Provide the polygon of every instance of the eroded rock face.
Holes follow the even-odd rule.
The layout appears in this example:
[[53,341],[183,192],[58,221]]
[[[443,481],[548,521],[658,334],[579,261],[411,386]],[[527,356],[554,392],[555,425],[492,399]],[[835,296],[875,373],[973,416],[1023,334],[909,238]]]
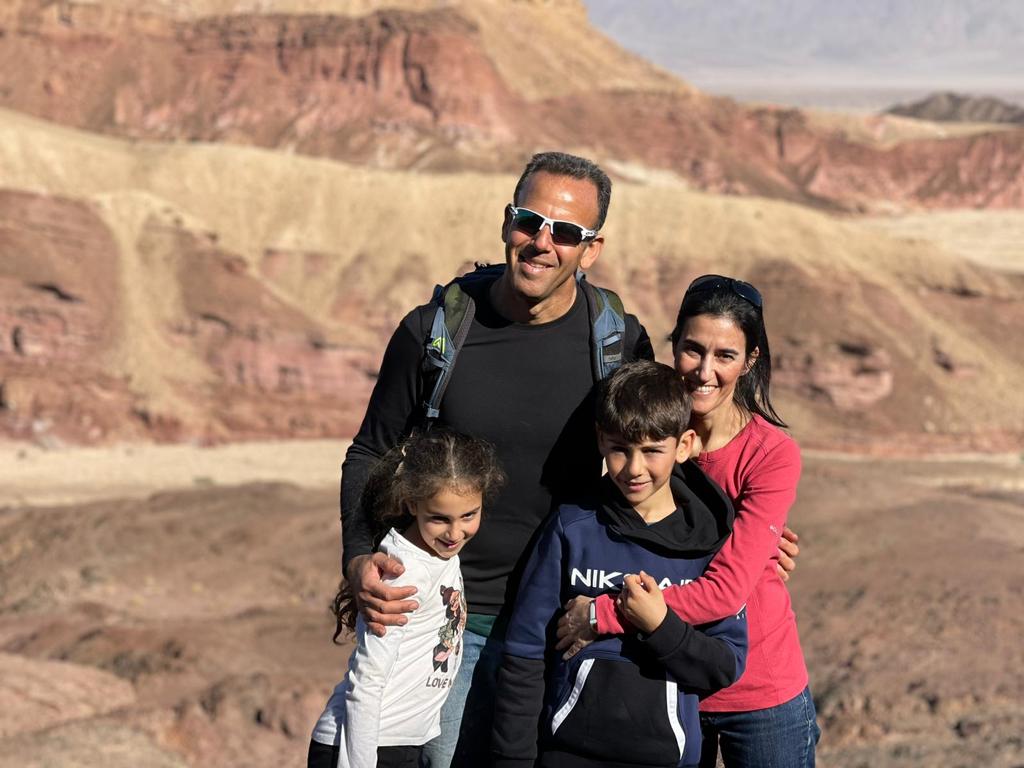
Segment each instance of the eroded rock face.
[[109,230],[88,206],[78,202],[5,190],[0,192],[0,430],[9,436],[42,440],[69,439],[79,442],[101,441],[114,431],[140,435],[130,425],[120,426],[134,399],[124,378],[110,373],[103,366],[103,354],[110,349],[117,320],[119,281],[117,246]]
[[378,352],[372,345],[353,346],[339,340],[318,321],[276,298],[258,277],[249,273],[245,261],[210,246],[188,232],[162,233],[175,239],[171,250],[178,255],[177,281],[181,292],[181,313],[166,326],[173,342],[187,346],[216,376],[216,383],[204,388],[213,410],[213,432],[223,431],[224,437],[286,435],[312,437],[347,434],[357,427],[360,405],[368,396]]
[[[474,26],[450,9],[425,12],[383,11],[363,17],[259,15],[205,18],[187,23],[149,15],[68,3],[65,16],[56,19],[42,3],[35,13],[26,12],[6,28],[0,42],[2,103],[61,123],[117,135],[161,140],[224,141],[295,149],[307,153],[402,167],[424,162],[424,141],[434,146],[428,156],[464,142],[510,142],[517,131],[516,98],[508,91],[474,36]],[[16,69],[28,77],[13,76]]]
[[43,729],[63,722],[92,717],[135,703],[135,693],[131,684],[115,676],[92,667],[63,662],[32,659],[19,655],[0,653],[0,708],[5,713],[0,721],[0,738],[27,731]]
[[840,410],[853,411],[873,406],[893,392],[894,374],[891,357],[885,349],[869,344],[849,342],[840,342],[818,351],[791,355],[783,354],[776,356],[773,378],[774,383],[790,389],[811,400],[823,399]]
[[[28,193],[0,192],[0,434],[43,442],[99,443],[128,438],[213,440],[266,436],[318,436],[350,434],[358,423],[358,411],[368,395],[378,354],[371,345],[354,346],[337,342],[322,324],[276,298],[264,283],[248,273],[245,262],[215,247],[203,235],[151,223],[141,237],[148,247],[161,240],[177,265],[174,282],[151,287],[174,298],[171,311],[154,308],[143,302],[128,304],[119,281],[125,257],[103,221],[87,204]],[[199,367],[187,372],[170,365],[142,384],[135,383],[133,357],[153,357],[154,349],[138,347],[159,343],[196,361]],[[132,325],[156,325],[158,338],[131,336]],[[168,407],[177,399],[188,407]]]

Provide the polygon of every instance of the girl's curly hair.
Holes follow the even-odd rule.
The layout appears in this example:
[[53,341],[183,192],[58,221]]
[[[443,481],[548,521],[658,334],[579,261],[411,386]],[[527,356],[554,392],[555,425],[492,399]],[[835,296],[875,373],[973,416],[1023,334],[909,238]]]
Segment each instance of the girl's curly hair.
[[[461,494],[478,492],[485,498],[489,497],[503,484],[505,477],[498,463],[494,449],[488,442],[446,428],[436,427],[428,431],[414,433],[384,455],[371,470],[360,499],[360,513],[374,524],[373,540],[375,549],[391,527],[402,531],[414,522],[411,506],[426,501],[446,489]],[[333,639],[335,643],[345,630],[354,630],[358,611],[354,594],[346,581],[342,581],[330,607],[337,620]]]

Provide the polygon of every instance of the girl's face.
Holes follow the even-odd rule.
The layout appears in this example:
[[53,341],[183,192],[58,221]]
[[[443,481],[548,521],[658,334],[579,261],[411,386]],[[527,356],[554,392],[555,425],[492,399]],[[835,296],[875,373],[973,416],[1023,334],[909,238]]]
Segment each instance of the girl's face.
[[746,337],[741,329],[731,317],[704,314],[686,319],[679,339],[674,348],[675,366],[692,398],[692,412],[694,416],[704,417],[719,410],[733,407],[733,399],[738,379],[746,373],[757,354],[756,347],[749,358],[746,354]]
[[412,505],[410,511],[414,517],[414,523],[404,533],[409,540],[428,553],[447,559],[459,553],[465,545],[478,531],[481,520],[482,495],[477,490],[461,494],[447,487],[430,498]]

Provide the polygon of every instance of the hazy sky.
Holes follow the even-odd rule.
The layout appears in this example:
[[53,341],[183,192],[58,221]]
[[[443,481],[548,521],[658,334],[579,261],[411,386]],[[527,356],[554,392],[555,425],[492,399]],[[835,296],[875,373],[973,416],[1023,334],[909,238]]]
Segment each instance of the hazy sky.
[[1024,0],[860,0],[856,3],[810,0],[585,0],[592,22],[628,48],[677,73],[698,86],[727,92],[755,88],[820,91],[857,89],[903,91],[966,90],[1000,93],[1024,93]]

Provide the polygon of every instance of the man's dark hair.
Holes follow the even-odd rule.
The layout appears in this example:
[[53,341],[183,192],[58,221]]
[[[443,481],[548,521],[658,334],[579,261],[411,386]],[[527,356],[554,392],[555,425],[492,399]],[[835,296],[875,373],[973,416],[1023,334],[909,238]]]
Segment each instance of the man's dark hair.
[[598,221],[592,226],[596,230],[600,230],[605,221],[610,201],[612,183],[606,173],[591,160],[561,152],[536,153],[527,164],[515,188],[513,198],[514,204],[518,205],[520,201],[520,194],[530,175],[541,172],[584,180],[588,180],[595,185],[598,195]]
[[691,408],[691,399],[680,376],[671,366],[651,361],[641,360],[623,365],[598,385],[596,404],[596,425],[602,433],[618,436],[630,443],[640,443],[646,440],[660,440],[681,435],[688,427]]

